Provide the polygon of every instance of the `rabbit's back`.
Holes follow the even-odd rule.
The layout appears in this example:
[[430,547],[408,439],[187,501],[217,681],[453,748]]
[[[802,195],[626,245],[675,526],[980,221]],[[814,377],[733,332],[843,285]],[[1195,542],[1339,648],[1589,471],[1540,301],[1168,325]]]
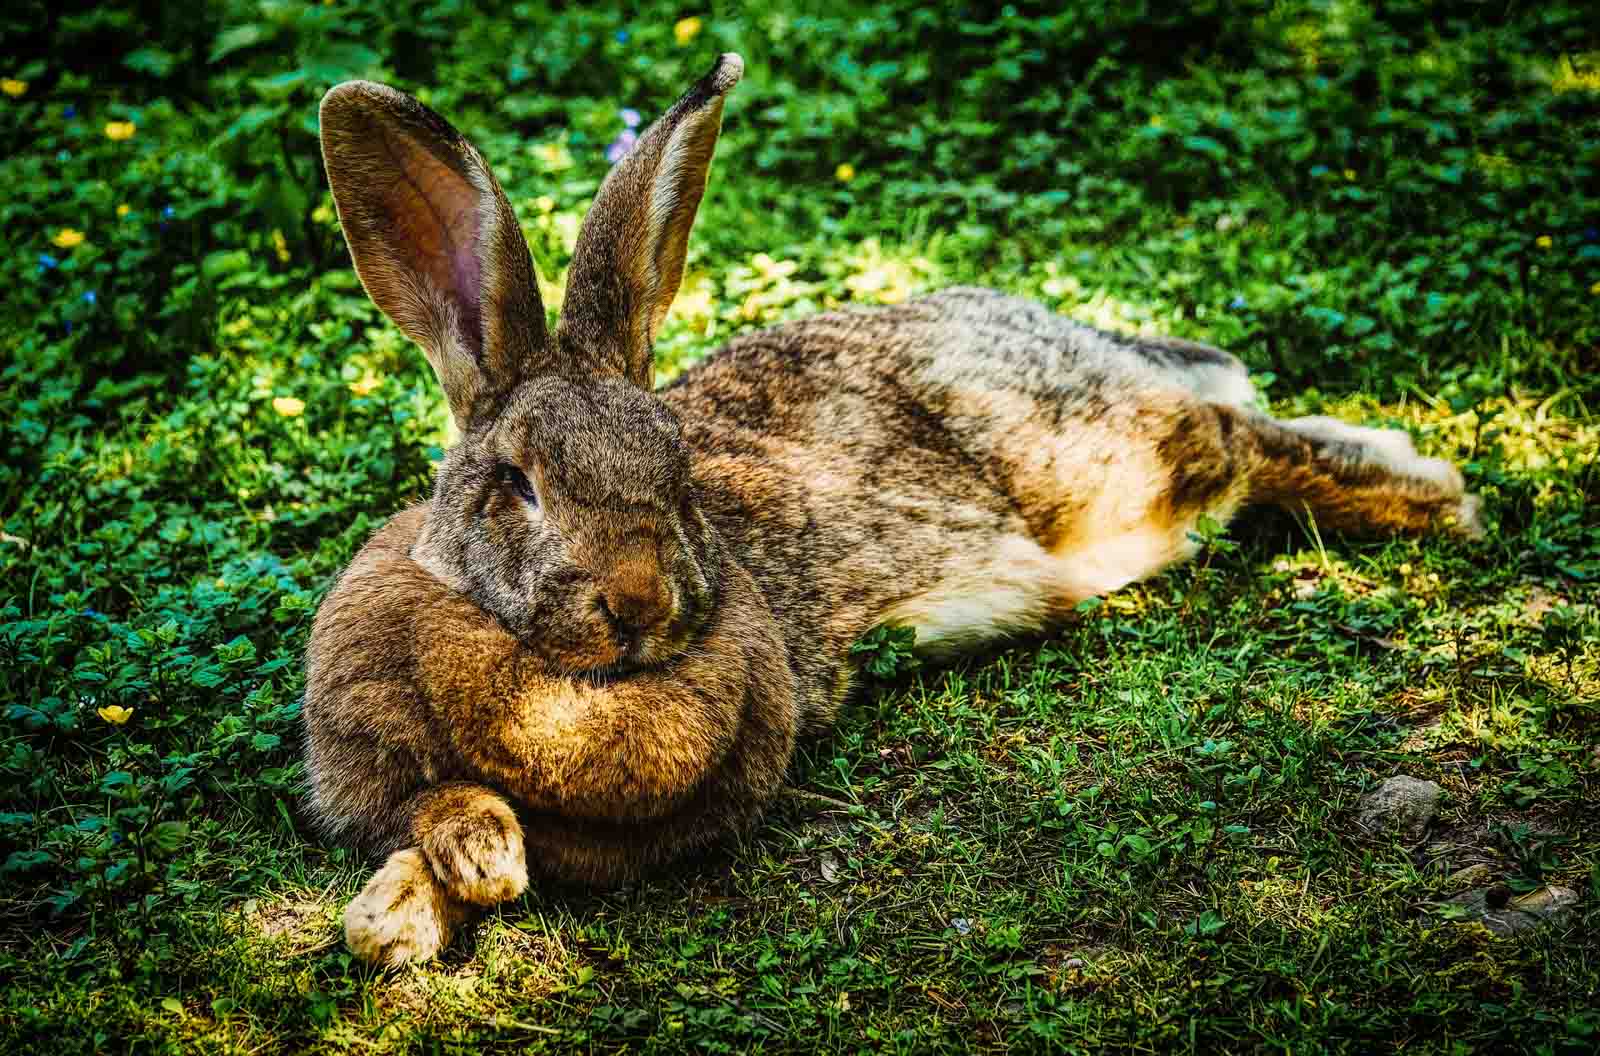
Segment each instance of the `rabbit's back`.
[[[738,338],[663,393],[682,418],[707,494],[707,508],[764,589],[789,639],[808,715],[822,724],[845,687],[847,647],[870,627],[887,619],[914,624],[925,648],[960,650],[994,636],[1045,627],[1082,599],[1120,586],[1186,554],[1187,532],[1150,519],[1173,482],[1174,434],[1208,426],[1189,417],[1204,400],[1243,404],[1254,396],[1241,363],[1219,349],[1164,339],[1126,339],[1083,326],[1032,302],[984,290],[956,288],[890,308],[830,313]],[[1232,476],[1229,467],[1215,467],[1218,489]]]

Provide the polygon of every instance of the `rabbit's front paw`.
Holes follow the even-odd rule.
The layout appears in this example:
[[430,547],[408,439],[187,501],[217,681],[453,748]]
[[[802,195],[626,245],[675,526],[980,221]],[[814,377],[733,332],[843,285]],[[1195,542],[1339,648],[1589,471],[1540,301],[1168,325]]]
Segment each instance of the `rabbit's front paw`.
[[489,906],[520,896],[529,885],[522,830],[513,810],[500,797],[484,792],[468,810],[434,821],[420,843],[436,878],[454,898],[474,905]]
[[440,889],[421,853],[415,848],[395,851],[344,911],[345,939],[352,952],[365,961],[392,967],[432,958],[448,943],[454,923],[445,892]]

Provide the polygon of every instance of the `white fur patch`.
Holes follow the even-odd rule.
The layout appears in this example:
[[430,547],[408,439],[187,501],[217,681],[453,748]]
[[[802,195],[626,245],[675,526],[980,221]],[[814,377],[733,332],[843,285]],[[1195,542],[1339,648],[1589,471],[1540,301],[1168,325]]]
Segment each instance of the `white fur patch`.
[[1401,430],[1356,426],[1328,416],[1312,416],[1283,421],[1285,426],[1312,437],[1355,444],[1365,448],[1369,459],[1398,475],[1431,482],[1445,489],[1460,492],[1465,484],[1458,469],[1445,460],[1421,456],[1416,450],[1409,434]]
[[1045,623],[1053,599],[1075,593],[1075,586],[1065,578],[1069,569],[1032,540],[1019,535],[1003,538],[996,549],[949,569],[936,588],[901,602],[884,615],[885,622],[915,627],[919,648],[937,652],[951,652],[973,647],[995,637],[1037,629]]
[[[918,650],[935,655],[961,652],[1001,637],[1045,629],[1053,615],[1089,597],[1106,594],[1156,574],[1175,563],[1191,558],[1199,546],[1189,535],[1196,525],[1190,521],[1166,530],[1151,519],[1128,527],[1101,522],[1102,532],[1091,522],[1071,545],[1052,554],[1024,535],[1004,537],[992,551],[950,569],[936,588],[898,603],[884,615],[885,622],[915,627]],[[1234,512],[1233,503],[1212,512],[1213,517],[1224,521]]]

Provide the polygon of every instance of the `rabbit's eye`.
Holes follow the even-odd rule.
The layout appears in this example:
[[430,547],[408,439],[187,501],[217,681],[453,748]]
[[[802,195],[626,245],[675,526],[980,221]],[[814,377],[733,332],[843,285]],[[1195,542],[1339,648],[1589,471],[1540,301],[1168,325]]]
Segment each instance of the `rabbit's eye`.
[[495,473],[496,479],[501,485],[510,485],[522,499],[530,503],[537,503],[537,496],[524,472],[514,465],[507,463],[499,463],[496,467]]

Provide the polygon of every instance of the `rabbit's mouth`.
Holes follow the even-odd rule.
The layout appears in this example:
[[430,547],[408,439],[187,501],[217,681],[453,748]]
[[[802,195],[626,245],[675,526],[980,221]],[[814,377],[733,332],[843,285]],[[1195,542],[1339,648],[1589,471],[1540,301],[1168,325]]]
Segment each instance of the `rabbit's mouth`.
[[653,630],[621,642],[622,650],[615,660],[590,668],[582,673],[585,678],[598,683],[611,682],[670,669],[680,658],[695,654],[695,646],[710,623],[716,607],[715,594],[705,597],[684,598],[682,607],[671,622],[658,630]]

